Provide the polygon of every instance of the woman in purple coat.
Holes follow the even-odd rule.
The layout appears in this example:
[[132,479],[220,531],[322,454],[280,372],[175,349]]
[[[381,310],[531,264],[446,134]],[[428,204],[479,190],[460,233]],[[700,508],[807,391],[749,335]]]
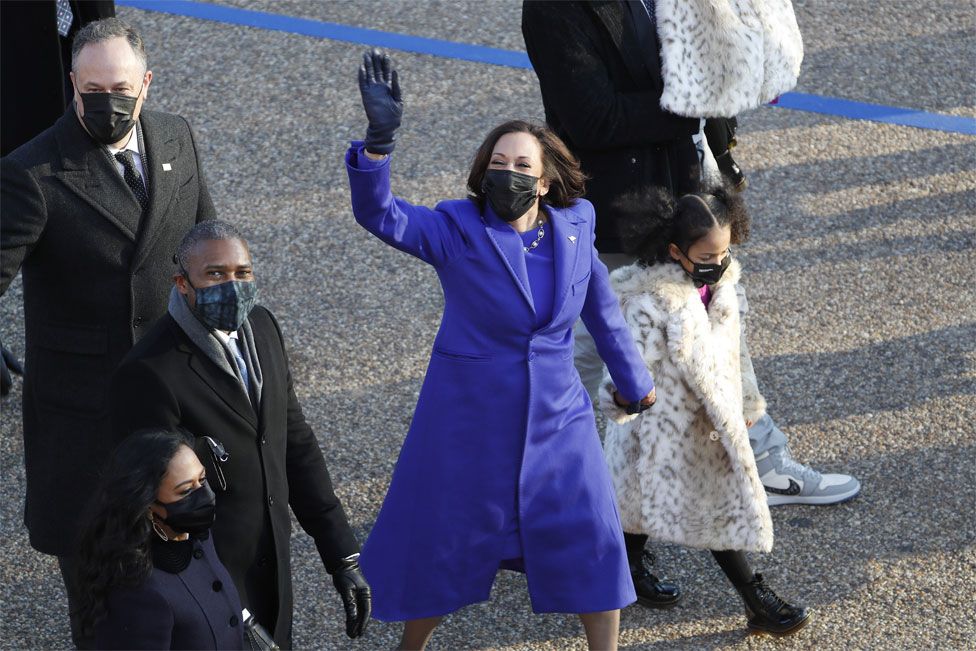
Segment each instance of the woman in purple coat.
[[653,382],[630,335],[593,245],[595,220],[592,206],[581,198],[584,178],[576,160],[549,129],[514,120],[493,129],[477,152],[468,180],[468,199],[441,202],[433,209],[413,205],[391,195],[389,158],[402,111],[398,81],[389,58],[375,51],[365,55],[359,81],[369,125],[364,142],[353,142],[346,159],[356,220],[381,240],[434,266],[445,297],[444,313],[416,409],[378,519],[362,551],[360,563],[374,591],[374,616],[382,620],[406,621],[401,649],[422,649],[443,615],[488,598],[498,568],[525,571],[534,612],[580,613],[591,648],[615,649],[620,608],[635,601],[613,490],[603,457],[590,402],[573,365],[573,324],[581,317],[592,335],[618,389],[617,399],[635,414],[654,402]]

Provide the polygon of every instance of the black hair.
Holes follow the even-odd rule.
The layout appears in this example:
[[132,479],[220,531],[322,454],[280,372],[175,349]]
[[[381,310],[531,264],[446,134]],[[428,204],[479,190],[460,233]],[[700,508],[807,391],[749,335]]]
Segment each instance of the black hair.
[[206,220],[198,223],[189,230],[183,238],[173,258],[174,262],[185,276],[190,255],[196,246],[202,241],[227,240],[239,240],[247,246],[247,241],[236,227],[227,222],[219,220]]
[[141,430],[124,439],[115,450],[103,471],[99,484],[86,512],[79,543],[78,581],[84,587],[78,612],[85,635],[93,636],[95,624],[106,615],[105,602],[109,592],[116,587],[136,587],[147,579],[152,568],[151,548],[152,525],[148,515],[150,505],[156,500],[158,488],[173,457],[182,445],[193,448],[194,436],[180,428]]
[[674,243],[683,253],[716,226],[730,226],[732,244],[740,244],[749,238],[749,218],[742,196],[725,186],[719,186],[709,190],[685,195],[676,201],[668,192],[658,190],[622,196],[613,206],[620,235],[626,252],[637,257],[640,263],[647,265],[670,260],[669,245]]

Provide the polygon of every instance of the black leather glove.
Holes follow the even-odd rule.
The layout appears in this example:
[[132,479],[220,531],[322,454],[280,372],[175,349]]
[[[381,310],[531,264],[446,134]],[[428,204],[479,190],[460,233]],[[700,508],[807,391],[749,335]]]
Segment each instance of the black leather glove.
[[13,383],[12,373],[18,375],[23,375],[23,367],[12,353],[0,343],[0,354],[2,354],[2,361],[0,361],[0,396],[6,396],[12,387]]
[[332,574],[334,584],[342,599],[346,615],[346,633],[351,638],[356,638],[362,635],[370,619],[371,607],[371,598],[370,589],[360,569],[358,562],[358,553],[353,556],[343,560],[343,564]]
[[369,122],[365,138],[365,147],[371,154],[391,154],[395,145],[395,133],[401,122],[403,106],[397,73],[389,56],[374,49],[363,54],[363,63],[359,70],[359,84],[364,108]]

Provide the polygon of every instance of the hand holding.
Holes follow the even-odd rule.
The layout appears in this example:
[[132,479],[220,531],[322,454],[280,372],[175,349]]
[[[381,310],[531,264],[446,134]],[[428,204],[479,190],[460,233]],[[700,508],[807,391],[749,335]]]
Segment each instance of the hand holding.
[[370,589],[358,565],[358,554],[353,558],[344,560],[343,565],[332,574],[334,584],[342,599],[346,615],[346,633],[351,638],[356,638],[362,635],[370,618],[371,608],[371,598]]
[[624,400],[616,390],[613,391],[612,396],[615,403],[619,406],[626,409],[626,413],[631,414],[639,414],[651,407],[656,401],[656,389],[652,389],[646,396],[639,401],[628,403]]
[[368,121],[368,126],[365,138],[365,145],[368,152],[376,154],[391,154],[395,145],[395,133],[401,123],[403,106],[397,71],[393,67],[390,57],[374,49],[363,54],[363,63],[359,70],[359,83],[363,105]]
[[8,394],[13,384],[13,379],[11,374],[23,375],[23,368],[12,352],[5,348],[0,341],[0,356],[2,356],[2,360],[0,360],[0,395],[5,396]]

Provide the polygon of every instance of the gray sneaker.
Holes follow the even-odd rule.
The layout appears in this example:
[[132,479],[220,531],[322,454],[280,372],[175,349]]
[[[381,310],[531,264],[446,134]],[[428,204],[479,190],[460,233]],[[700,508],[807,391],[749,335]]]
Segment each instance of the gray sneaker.
[[795,461],[785,447],[775,447],[756,457],[757,469],[766,491],[769,506],[792,504],[824,505],[835,504],[847,501],[855,497],[861,489],[860,482],[852,476],[841,474],[823,474]]

